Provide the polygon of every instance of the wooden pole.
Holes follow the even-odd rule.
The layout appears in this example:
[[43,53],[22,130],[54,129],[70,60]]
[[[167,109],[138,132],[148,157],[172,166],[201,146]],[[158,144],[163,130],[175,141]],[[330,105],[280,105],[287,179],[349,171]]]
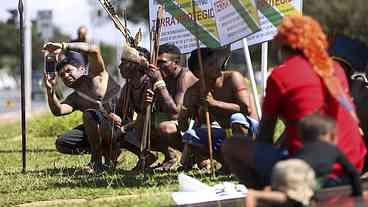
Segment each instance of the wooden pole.
[[[141,141],[141,147],[140,145],[141,154],[142,168],[144,171],[145,165],[145,152],[150,149],[150,137],[151,123],[151,119],[152,103],[148,103],[146,107],[144,124],[143,127],[143,131]],[[157,59],[159,51],[160,41],[161,24],[161,20],[163,17],[163,8],[159,6],[157,13],[156,21],[156,25],[154,33],[152,37],[151,45],[154,45],[152,51],[150,63],[156,65],[157,65]],[[151,82],[149,88],[153,88]]]
[[[208,135],[208,142],[210,159],[211,175],[213,179],[215,176],[215,172],[213,160],[212,132],[211,130],[210,115],[208,110],[208,106],[206,103],[204,106],[206,122],[207,129]],[[198,52],[198,60],[200,72],[200,78],[201,94],[202,98],[205,98],[207,94],[205,94],[206,92],[206,86],[204,73],[203,66],[202,58],[199,41],[198,34],[197,30],[195,31],[196,35],[196,41]],[[196,1],[192,0],[192,7],[195,24],[197,24],[196,10],[195,6],[195,2]]]

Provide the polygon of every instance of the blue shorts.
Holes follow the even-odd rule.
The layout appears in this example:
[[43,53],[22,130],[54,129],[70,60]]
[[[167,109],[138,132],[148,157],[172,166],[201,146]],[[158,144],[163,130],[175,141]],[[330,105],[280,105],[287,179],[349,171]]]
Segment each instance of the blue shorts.
[[[190,129],[185,132],[182,137],[184,143],[200,146],[204,146],[202,145],[208,146],[208,137],[207,128],[193,128],[195,129]],[[251,133],[256,133],[258,126],[258,121],[255,120],[240,113],[235,113],[230,117],[231,123],[229,124],[238,123],[236,124],[241,124],[248,128],[253,132]],[[212,136],[213,144],[213,150],[215,151],[219,151],[222,143],[226,138],[226,131],[222,128],[220,128],[218,124],[214,122],[217,127],[211,127]]]
[[251,131],[252,134],[257,134],[258,129],[259,125],[259,122],[256,120],[248,116],[246,116],[241,113],[235,113],[231,115],[230,120],[231,124],[240,124],[247,128]]
[[274,166],[278,161],[283,160],[289,158],[289,155],[287,150],[282,148],[277,148],[274,146],[270,144],[260,143],[256,142],[255,145],[255,168],[257,175],[261,181],[263,186],[270,185],[272,170]]
[[[183,143],[185,143],[198,146],[208,146],[208,137],[207,128],[194,128],[196,129],[191,129],[186,131],[182,137],[183,141]],[[213,150],[215,151],[219,151],[222,143],[226,138],[226,133],[224,129],[220,128],[215,128],[211,127]]]

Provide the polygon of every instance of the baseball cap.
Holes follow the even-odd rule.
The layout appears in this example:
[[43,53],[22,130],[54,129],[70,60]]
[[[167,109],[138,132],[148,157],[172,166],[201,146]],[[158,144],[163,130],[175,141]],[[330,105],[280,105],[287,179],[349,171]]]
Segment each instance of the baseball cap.
[[314,193],[316,186],[316,181],[315,174],[312,168],[304,161],[300,159],[290,159],[278,162],[274,167],[272,172],[271,183],[272,189],[280,191],[286,193],[289,198],[299,202],[306,206],[309,205],[311,199]]

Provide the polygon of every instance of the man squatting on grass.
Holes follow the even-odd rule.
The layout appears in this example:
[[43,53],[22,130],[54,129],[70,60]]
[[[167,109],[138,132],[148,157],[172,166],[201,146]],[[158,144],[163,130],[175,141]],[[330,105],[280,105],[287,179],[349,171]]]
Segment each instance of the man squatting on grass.
[[[173,147],[181,151],[181,141],[178,134],[177,119],[180,107],[183,101],[185,91],[189,87],[198,79],[187,69],[178,64],[180,53],[179,49],[173,45],[162,45],[159,52],[158,63],[159,68],[153,65],[147,65],[149,57],[148,51],[144,52],[141,48],[135,48],[124,47],[120,67],[119,65],[121,76],[127,79],[127,83],[124,87],[125,95],[121,95],[129,98],[128,105],[129,111],[134,111],[138,113],[137,123],[135,127],[136,131],[135,135],[128,133],[128,138],[131,143],[137,143],[139,140],[132,141],[132,136],[141,137],[143,118],[143,113],[145,105],[144,102],[152,102],[154,93],[156,93],[158,100],[155,104],[155,111],[152,119],[153,123],[151,145],[151,150],[162,152],[165,157],[164,162],[159,169],[168,170],[176,168],[179,158]],[[157,159],[150,151],[146,159],[146,165],[147,167]],[[148,81],[154,82],[153,87],[154,91],[148,89]],[[144,101],[142,94],[147,94]],[[146,59],[142,65],[142,58]],[[123,112],[122,116],[127,116]]]
[[[125,140],[125,147],[139,157],[140,153],[139,145],[142,134],[144,119],[145,103],[145,99],[144,95],[149,87],[149,83],[151,79],[149,75],[147,74],[148,70],[147,66],[150,55],[149,51],[144,48],[139,47],[137,48],[132,48],[126,45],[124,45],[119,67],[119,71],[121,75],[126,81],[121,94],[120,102],[122,105],[122,110],[117,114],[122,119],[123,123],[132,122],[133,118],[133,112],[137,113],[137,118],[134,125],[123,130],[126,131]],[[156,162],[157,158],[153,153],[149,152],[145,155],[145,168]],[[139,161],[133,169],[136,170],[142,165]]]
[[[102,156],[104,155],[106,160],[115,161],[121,150],[115,146],[111,153],[108,149],[102,149],[107,146],[104,142],[108,139],[102,139],[102,137],[111,137],[114,132],[111,130],[118,131],[112,124],[114,117],[112,113],[116,111],[119,96],[121,88],[109,75],[105,67],[99,48],[91,44],[79,42],[71,43],[49,43],[45,44],[44,49],[50,53],[57,53],[62,51],[66,54],[64,59],[58,62],[57,67],[57,73],[67,87],[74,89],[74,92],[68,96],[65,100],[61,101],[55,96],[55,88],[56,80],[48,75],[44,73],[44,80],[47,91],[48,103],[52,113],[56,116],[61,116],[69,114],[76,110],[83,111],[83,124],[57,138],[56,143],[56,148],[60,153],[72,154],[91,153],[91,160],[89,164],[89,169],[98,171],[103,169]],[[82,64],[81,58],[75,58],[79,53],[74,53],[77,52],[88,55],[89,64],[88,67]]]
[[153,91],[148,91],[151,95],[156,94],[157,100],[155,103],[154,122],[154,128],[158,134],[157,138],[165,156],[164,164],[158,169],[165,170],[169,170],[177,168],[180,159],[173,148],[177,150],[182,151],[181,131],[184,131],[183,127],[179,126],[178,118],[180,110],[183,104],[184,96],[188,88],[198,81],[191,71],[179,64],[181,51],[174,45],[168,44],[160,45],[157,64],[159,68],[151,67],[151,71],[154,84]]
[[[187,111],[187,115],[196,115],[197,120],[202,119],[204,114],[197,109],[203,109],[203,104],[207,104],[210,114],[212,133],[214,154],[218,161],[222,161],[220,150],[222,143],[226,138],[226,134],[225,129],[232,128],[233,134],[251,135],[255,133],[258,123],[248,88],[245,79],[242,74],[236,71],[221,71],[223,70],[230,55],[230,50],[227,48],[212,49],[208,48],[200,48],[203,59],[204,80],[206,85],[206,100],[201,100],[200,89],[200,82],[198,82],[189,89],[185,95],[184,101],[184,105]],[[183,136],[183,142],[188,144],[194,149],[202,154],[208,152],[208,147],[207,128],[202,127],[197,121],[197,126],[193,129],[188,130]],[[197,78],[200,78],[200,67],[198,61],[198,50],[194,50],[189,59],[189,68]],[[203,167],[208,167],[208,162],[200,159],[197,163],[201,169]]]

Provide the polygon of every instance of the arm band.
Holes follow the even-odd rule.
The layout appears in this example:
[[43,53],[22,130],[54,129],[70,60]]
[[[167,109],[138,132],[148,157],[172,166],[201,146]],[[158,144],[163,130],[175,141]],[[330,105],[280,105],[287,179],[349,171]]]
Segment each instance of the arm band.
[[162,80],[158,80],[160,81],[155,82],[153,86],[153,91],[157,91],[155,90],[160,89],[166,87],[166,83]]

